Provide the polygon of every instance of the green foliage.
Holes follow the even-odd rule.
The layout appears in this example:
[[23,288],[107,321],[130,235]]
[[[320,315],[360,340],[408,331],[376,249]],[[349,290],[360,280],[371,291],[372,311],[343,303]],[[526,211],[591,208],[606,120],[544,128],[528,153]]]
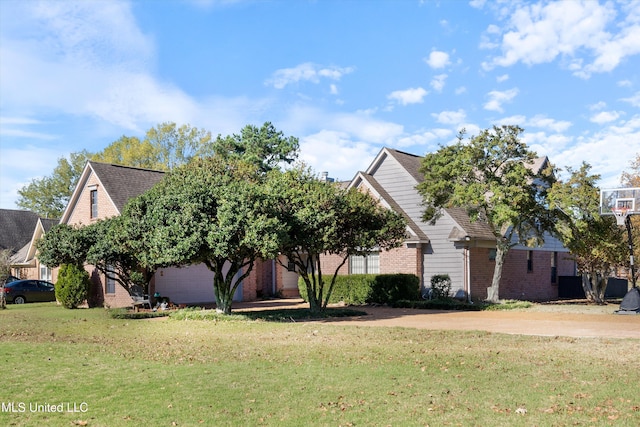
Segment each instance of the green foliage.
[[84,269],[73,264],[63,264],[60,268],[57,281],[55,285],[55,291],[56,299],[66,308],[71,309],[75,309],[87,299],[90,283],[89,275]]
[[411,274],[382,274],[376,275],[372,286],[370,295],[367,300],[368,303],[387,304],[393,304],[395,301],[408,299],[409,300],[420,298],[420,282],[418,276]]
[[483,304],[481,305],[484,311],[501,311],[521,309],[525,309],[533,307],[534,305],[533,303],[528,301],[514,300],[504,300],[499,303],[493,304],[494,303]]
[[65,264],[72,264],[78,266],[82,266],[87,257],[87,253],[95,241],[95,237],[89,228],[85,227],[76,228],[66,224],[57,224],[50,229],[37,243],[38,255],[39,261],[43,264],[53,268]]
[[450,298],[451,284],[451,280],[449,274],[441,274],[432,276],[430,281],[431,285],[432,299],[445,299]]
[[[319,312],[331,301],[338,272],[350,255],[363,255],[375,248],[385,250],[399,246],[403,240],[406,224],[403,218],[395,212],[381,206],[369,194],[361,192],[356,189],[345,189],[338,185],[320,181],[306,168],[297,168],[277,175],[269,182],[278,200],[280,222],[286,226],[286,235],[281,244],[280,250],[294,266],[305,282],[311,310]],[[339,255],[342,260],[333,272],[333,276],[322,276],[320,257],[324,255]]]
[[616,225],[614,218],[610,216],[600,216],[599,211],[599,190],[596,184],[599,179],[599,175],[590,175],[591,165],[583,163],[579,170],[567,169],[570,176],[567,180],[555,182],[549,193],[549,206],[556,211],[557,220],[555,226],[555,233],[562,241],[564,246],[569,249],[577,264],[579,270],[583,275],[583,284],[587,298],[595,302],[603,303],[605,287],[602,285],[613,266],[626,264],[627,258],[627,240],[624,230]]
[[480,304],[472,304],[452,299],[435,299],[433,300],[400,300],[390,304],[395,308],[408,308],[421,309],[444,310],[478,311],[484,310],[484,305]]
[[492,285],[489,289],[488,299],[494,301],[499,299],[498,289],[504,261],[510,248],[516,244],[533,245],[542,243],[544,232],[553,229],[554,219],[546,204],[547,191],[554,181],[554,168],[548,164],[541,170],[535,170],[537,155],[519,138],[524,129],[517,126],[495,126],[464,142],[462,133],[457,143],[440,149],[424,157],[420,170],[424,175],[424,180],[416,187],[423,198],[425,208],[423,218],[433,224],[442,216],[444,208],[464,208],[472,221],[484,221],[496,238],[496,261]]
[[219,309],[230,314],[233,294],[241,282],[251,271],[256,260],[274,258],[277,254],[284,226],[279,220],[274,209],[274,204],[263,184],[265,177],[257,173],[255,166],[244,162],[214,158],[198,158],[168,173],[163,180],[148,192],[129,202],[123,212],[123,229],[127,238],[127,244],[145,268],[154,269],[158,267],[187,265],[201,262],[214,272],[214,289]]
[[[350,305],[359,305],[371,303],[382,304],[389,304],[395,301],[403,299],[415,299],[419,298],[419,277],[409,274],[385,274],[381,275],[365,274],[355,274],[353,275],[339,275],[335,277],[335,282],[329,303],[332,304],[343,302]],[[308,296],[306,283],[303,278],[299,278],[298,284],[300,295],[305,301],[309,301]],[[328,282],[332,277],[328,277],[323,280]]]
[[127,308],[117,308],[108,310],[110,317],[114,319],[128,319],[132,320],[141,319],[155,318],[162,317],[168,317],[171,312],[169,311],[164,311],[160,310],[156,311],[139,311],[137,312]]
[[78,180],[87,162],[91,157],[90,153],[86,151],[82,151],[77,153],[71,153],[68,161],[66,158],[60,158],[56,167],[50,176],[33,180],[18,191],[19,197],[17,202],[17,206],[23,209],[32,211],[42,217],[54,219],[61,217]]
[[290,164],[298,157],[299,145],[298,138],[284,136],[283,132],[279,131],[269,122],[265,122],[260,128],[250,125],[245,126],[241,131],[240,135],[234,134],[226,137],[218,136],[212,146],[212,155],[223,158],[236,161],[240,159],[255,166],[263,173],[277,168],[280,163]]

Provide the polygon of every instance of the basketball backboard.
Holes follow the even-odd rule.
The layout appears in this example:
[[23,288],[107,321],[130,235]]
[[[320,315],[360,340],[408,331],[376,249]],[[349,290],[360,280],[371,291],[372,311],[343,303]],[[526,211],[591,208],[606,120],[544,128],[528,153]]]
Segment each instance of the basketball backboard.
[[616,211],[626,210],[627,215],[637,214],[640,213],[640,188],[636,187],[631,187],[627,188],[603,189],[600,193],[600,215],[615,215]]

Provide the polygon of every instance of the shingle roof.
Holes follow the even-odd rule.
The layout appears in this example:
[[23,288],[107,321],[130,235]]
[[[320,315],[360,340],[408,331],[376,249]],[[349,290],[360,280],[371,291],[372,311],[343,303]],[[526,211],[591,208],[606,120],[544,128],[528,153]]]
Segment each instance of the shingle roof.
[[9,249],[13,254],[30,242],[35,227],[39,218],[36,213],[28,211],[0,209],[0,250]]
[[[495,237],[486,222],[482,221],[472,221],[464,208],[456,207],[451,208],[447,208],[446,211],[452,218],[455,222],[461,226],[465,235],[473,239],[488,240],[495,240]],[[461,238],[465,236],[457,236]]]
[[418,182],[422,182],[424,179],[424,175],[420,171],[422,157],[420,156],[393,149],[387,148],[387,151],[402,165],[404,169],[408,171],[413,178]]
[[160,171],[123,166],[90,161],[90,166],[93,170],[116,206],[120,213],[128,200],[137,196],[147,191],[163,178],[164,172]]

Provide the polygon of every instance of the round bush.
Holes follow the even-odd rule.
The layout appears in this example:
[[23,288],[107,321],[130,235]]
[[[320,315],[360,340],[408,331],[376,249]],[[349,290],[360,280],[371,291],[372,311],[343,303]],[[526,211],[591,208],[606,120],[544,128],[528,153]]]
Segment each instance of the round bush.
[[74,265],[67,264],[61,266],[55,288],[56,299],[66,308],[75,309],[87,299],[90,284],[89,274],[82,268]]

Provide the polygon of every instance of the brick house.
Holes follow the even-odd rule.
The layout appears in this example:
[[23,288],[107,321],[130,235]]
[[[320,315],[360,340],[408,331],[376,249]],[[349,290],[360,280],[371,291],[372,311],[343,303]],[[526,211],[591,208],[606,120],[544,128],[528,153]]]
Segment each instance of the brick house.
[[[491,282],[495,265],[496,240],[488,226],[481,222],[472,222],[464,209],[458,208],[445,209],[442,217],[433,226],[422,220],[422,199],[415,186],[424,179],[419,170],[422,157],[389,148],[383,148],[366,171],[358,172],[348,186],[363,191],[367,191],[383,205],[403,215],[407,222],[407,237],[402,247],[386,252],[374,251],[367,256],[352,256],[340,270],[340,274],[375,273],[410,273],[419,276],[422,289],[430,287],[431,277],[438,274],[448,274],[452,281],[452,292],[462,291],[466,295],[475,300],[485,299]],[[504,299],[516,299],[542,301],[556,299],[558,295],[558,276],[575,274],[576,268],[575,263],[568,255],[568,250],[555,238],[547,236],[543,246],[531,248],[519,245],[512,248],[505,261],[500,287],[500,297]],[[324,257],[322,271],[334,271],[338,257]],[[549,160],[541,157],[533,166],[536,172],[542,170]]]
[[[87,225],[102,219],[120,215],[128,200],[145,192],[162,179],[164,172],[89,161],[85,167],[60,221],[67,224],[77,226]],[[157,292],[177,304],[211,304],[215,302],[215,296],[213,290],[213,273],[203,263],[179,268],[163,268],[158,270],[151,281],[149,291],[151,295]],[[276,278],[273,261],[257,262],[250,275],[244,279],[234,297],[235,301],[248,301],[255,300],[259,294],[269,295],[279,292],[274,282]],[[107,278],[94,267],[87,265],[86,268],[92,279],[93,287],[91,296],[94,301],[110,307],[125,307],[131,305],[132,300],[127,290],[113,280]]]
[[35,242],[59,220],[41,218],[35,212],[20,210],[0,209],[0,250],[8,250],[10,257],[10,274],[20,279],[35,279],[51,281],[55,280],[55,275],[47,266],[40,264],[36,256]]

